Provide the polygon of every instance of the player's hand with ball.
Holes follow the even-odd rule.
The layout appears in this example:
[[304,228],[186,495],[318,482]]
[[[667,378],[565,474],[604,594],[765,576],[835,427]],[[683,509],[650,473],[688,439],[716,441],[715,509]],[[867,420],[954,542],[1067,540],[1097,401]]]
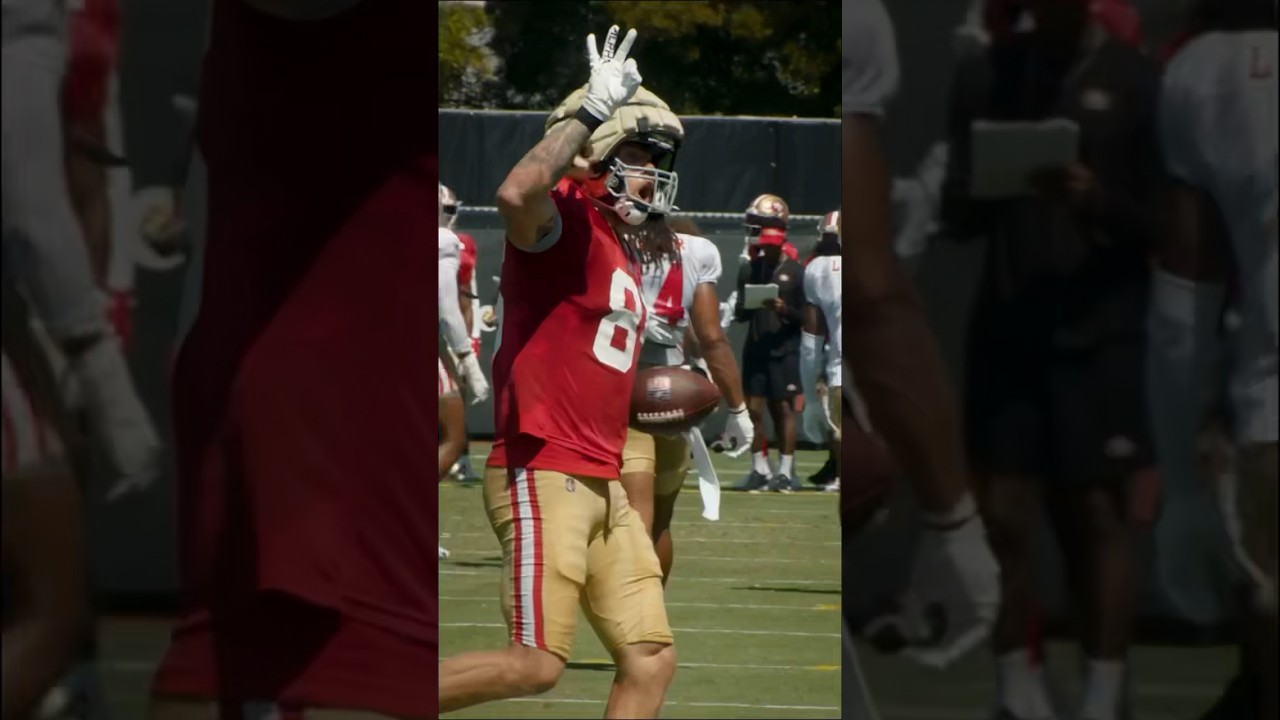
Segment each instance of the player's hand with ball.
[[628,102],[643,82],[634,60],[628,57],[637,35],[634,29],[628,31],[621,44],[617,43],[619,27],[614,25],[609,30],[602,48],[598,48],[595,33],[587,35],[587,51],[590,69],[590,76],[586,96],[580,109],[595,119],[598,124],[607,121],[614,111]]

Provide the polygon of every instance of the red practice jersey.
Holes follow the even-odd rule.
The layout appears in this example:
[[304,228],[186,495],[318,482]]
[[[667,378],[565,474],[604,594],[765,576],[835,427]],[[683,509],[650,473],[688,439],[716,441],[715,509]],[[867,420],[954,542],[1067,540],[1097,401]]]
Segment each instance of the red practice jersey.
[[618,478],[627,431],[630,399],[645,316],[639,288],[639,260],[621,244],[599,208],[571,181],[563,179],[551,194],[562,220],[559,241],[537,253],[510,247],[505,252],[500,282],[502,310],[501,336],[492,367],[495,407],[495,440],[488,466],[539,469],[603,478]]
[[462,244],[458,277],[459,288],[470,290],[474,276],[476,261],[476,248],[474,239],[468,233],[455,232]]
[[119,43],[120,11],[117,0],[83,0],[82,4],[70,14],[68,35],[69,55],[63,90],[63,105],[67,120],[83,122],[101,122],[107,107],[109,91],[117,62]]
[[429,4],[405,0],[367,0],[330,19],[295,23],[263,14],[241,0],[215,0],[199,108],[199,147],[208,167],[208,219],[200,309],[175,363],[173,390],[182,607],[169,651],[158,670],[153,691],[160,696],[258,700],[293,706],[359,709],[396,717],[436,717],[436,684],[423,675],[437,662],[437,499],[435,455],[437,412],[438,331],[422,285],[434,269],[435,251],[421,240],[437,225],[436,108],[431,84],[436,60],[429,34],[437,19]]

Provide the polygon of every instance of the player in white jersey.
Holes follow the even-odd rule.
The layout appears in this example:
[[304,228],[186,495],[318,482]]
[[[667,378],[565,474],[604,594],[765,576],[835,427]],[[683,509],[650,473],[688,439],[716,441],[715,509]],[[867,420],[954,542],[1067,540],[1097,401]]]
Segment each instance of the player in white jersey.
[[[669,367],[686,365],[685,332],[691,329],[709,373],[728,406],[728,420],[723,441],[730,456],[737,456],[750,448],[754,430],[747,413],[738,364],[721,325],[717,285],[723,270],[718,249],[706,237],[672,232],[672,236],[643,251],[641,293],[649,314],[639,359],[640,367]],[[671,570],[674,555],[669,523],[689,465],[693,442],[702,443],[701,435],[695,432],[674,436],[659,436],[628,428],[620,479],[632,507],[638,512],[655,544],[665,583]]]
[[156,432],[137,395],[129,369],[110,326],[104,296],[95,280],[88,250],[71,202],[65,162],[61,92],[67,57],[65,4],[31,0],[7,0],[3,7],[3,114],[4,218],[3,247],[6,273],[17,283],[67,362],[68,375],[74,378],[94,438],[102,443],[114,478],[113,494],[148,486],[159,474],[160,448]]
[[[819,224],[820,238],[806,267],[803,285],[807,303],[805,308],[800,350],[800,377],[805,399],[802,421],[805,433],[816,442],[831,442],[834,456],[839,457],[841,433],[841,392],[843,373],[841,334],[842,278],[841,271],[842,262],[839,233],[839,210],[827,214]],[[839,477],[825,490],[839,491]]]
[[[1238,683],[1244,705],[1222,712],[1231,717],[1276,717],[1277,435],[1277,201],[1277,50],[1276,9],[1273,0],[1241,0],[1235,3],[1199,2],[1192,38],[1170,61],[1163,84],[1159,116],[1162,152],[1174,184],[1169,200],[1169,236],[1154,277],[1150,327],[1152,411],[1163,472],[1173,473],[1167,482],[1192,483],[1177,467],[1185,462],[1178,448],[1193,447],[1204,411],[1208,362],[1225,293],[1211,258],[1229,252],[1239,294],[1234,311],[1241,321],[1232,338],[1229,390],[1239,464],[1235,487],[1228,492],[1227,525],[1233,536],[1233,560],[1252,589],[1247,615],[1251,625],[1243,634],[1253,642]],[[1179,487],[1181,497],[1194,497],[1195,492]]]
[[[458,211],[462,203],[449,187],[441,185],[441,209],[444,214],[443,225],[457,236],[461,244],[457,283],[462,316],[471,336],[472,352],[478,356],[480,351],[480,338],[485,326],[482,308],[478,296],[476,267],[477,263],[475,241],[469,235],[457,230]],[[472,470],[469,453],[469,439],[464,437],[461,452],[457,460],[449,469],[449,477],[460,482],[478,481],[479,477]]]
[[[459,391],[457,379],[461,379],[471,395],[473,404],[483,402],[489,396],[489,387],[472,347],[470,335],[463,317],[457,281],[462,248],[462,244],[457,235],[446,227],[445,188],[440,184],[440,226],[438,230],[438,309],[441,337],[441,344],[438,362],[439,415],[441,432],[438,463],[438,481],[443,479],[465,449],[465,407]],[[447,557],[448,551],[441,546],[438,552],[439,557]]]

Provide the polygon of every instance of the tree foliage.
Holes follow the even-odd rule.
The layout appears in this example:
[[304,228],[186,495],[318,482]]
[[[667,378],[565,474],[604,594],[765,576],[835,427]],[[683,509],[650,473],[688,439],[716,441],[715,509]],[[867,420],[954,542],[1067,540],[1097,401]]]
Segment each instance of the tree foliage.
[[490,92],[489,85],[496,80],[494,57],[486,46],[491,33],[488,18],[481,6],[459,3],[440,3],[439,8],[439,72],[440,104],[444,106],[485,105]]
[[[634,27],[639,35],[634,52],[647,86],[668,101],[678,113],[838,117],[840,98],[840,3],[826,0],[697,0],[657,2],[641,0],[540,0],[533,2],[501,0],[485,3],[484,14],[492,31],[487,49],[502,62],[494,79],[485,83],[482,94],[467,101],[474,106],[547,110],[588,79],[584,36],[593,31],[601,39],[611,23],[624,30]],[[442,98],[465,96],[449,87],[461,74],[445,75],[445,67],[466,67],[468,54],[451,49],[448,61],[444,55],[446,25],[442,14]]]

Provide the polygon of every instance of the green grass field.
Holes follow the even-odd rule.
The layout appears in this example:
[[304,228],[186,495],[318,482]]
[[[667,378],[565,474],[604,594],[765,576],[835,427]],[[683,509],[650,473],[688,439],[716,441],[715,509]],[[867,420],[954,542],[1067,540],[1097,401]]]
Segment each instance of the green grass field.
[[[840,557],[836,496],[815,491],[787,495],[724,492],[719,522],[704,521],[696,485],[690,480],[680,498],[673,525],[676,553],[673,575],[667,589],[669,617],[676,636],[679,669],[668,697],[666,717],[833,718],[839,707]],[[479,488],[450,485],[441,489],[441,539],[453,556],[440,564],[442,655],[500,647],[507,641],[499,604],[500,550],[485,517]],[[607,655],[584,620],[580,619],[573,659],[559,687],[537,699],[506,702],[456,713],[469,718],[600,717],[613,673]],[[723,486],[735,484],[746,470],[746,460],[716,457],[717,471]],[[801,452],[796,459],[800,477],[818,470],[825,456]]]
[[[814,491],[786,495],[724,492],[720,522],[702,520],[699,495],[691,481],[681,496],[674,525],[676,552],[674,574],[667,591],[669,614],[677,642],[679,666],[664,712],[666,718],[831,718],[839,716],[841,575],[836,497]],[[440,490],[441,541],[453,554],[440,565],[441,655],[501,647],[507,638],[498,603],[500,552],[484,515],[479,487],[446,483]],[[924,670],[900,659],[863,653],[863,665],[883,720],[984,720],[988,715],[993,684],[991,659],[981,652],[943,673]],[[1193,720],[1213,699],[1235,666],[1232,649],[1136,648],[1134,692],[1137,720]],[[450,715],[461,718],[589,718],[602,716],[612,674],[609,658],[581,618],[573,659],[559,687],[542,697],[495,703]],[[168,622],[163,619],[113,619],[102,625],[103,674],[116,720],[136,720],[144,716],[146,687],[167,640]],[[1074,688],[1075,650],[1055,643],[1049,652],[1064,687]],[[715,457],[722,485],[733,486],[745,472],[746,460]],[[801,451],[796,474],[805,478],[822,464],[823,454]],[[484,447],[473,445],[472,452],[482,462]]]

